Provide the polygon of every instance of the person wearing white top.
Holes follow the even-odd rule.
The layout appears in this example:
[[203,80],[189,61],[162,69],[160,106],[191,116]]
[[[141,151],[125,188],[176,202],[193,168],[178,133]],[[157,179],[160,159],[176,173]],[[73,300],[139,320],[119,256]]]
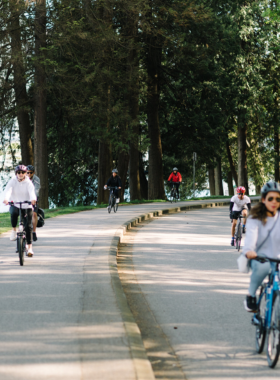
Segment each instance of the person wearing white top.
[[237,219],[242,212],[243,220],[243,233],[247,232],[246,231],[245,226],[246,225],[247,211],[248,209],[250,212],[251,206],[251,201],[249,197],[245,195],[245,191],[246,191],[245,187],[241,186],[239,186],[236,190],[237,194],[235,195],[231,198],[229,210],[230,210],[230,218],[232,221],[232,225],[231,232],[232,236],[231,241],[231,246],[234,246],[235,240],[235,231],[237,223]]
[[[27,255],[31,257],[33,256],[32,243],[32,218],[33,210],[32,206],[36,204],[36,196],[34,187],[30,179],[26,176],[27,168],[23,165],[18,165],[15,169],[16,174],[8,183],[5,190],[5,198],[3,202],[4,204],[8,205],[9,201],[18,202],[29,201],[32,205],[26,204],[22,204],[22,215],[25,216],[26,214],[25,223],[25,227],[28,251]],[[16,240],[17,236],[16,232],[16,228],[19,214],[19,205],[15,204],[10,207],[11,222],[13,229],[11,235],[10,240]]]
[[252,208],[247,224],[247,231],[244,246],[242,252],[250,260],[250,265],[252,272],[247,298],[244,301],[244,306],[247,311],[254,312],[257,310],[256,296],[256,291],[261,284],[265,277],[273,271],[275,267],[275,263],[266,262],[262,263],[253,259],[258,256],[266,256],[270,258],[279,258],[280,252],[280,185],[276,182],[270,181],[265,184],[261,190],[262,197],[260,202]]

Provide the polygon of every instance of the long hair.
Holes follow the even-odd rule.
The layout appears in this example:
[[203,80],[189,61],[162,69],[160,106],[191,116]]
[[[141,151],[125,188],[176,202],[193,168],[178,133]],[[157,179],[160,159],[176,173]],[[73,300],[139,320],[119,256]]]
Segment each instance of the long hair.
[[[267,221],[267,209],[265,205],[262,201],[260,201],[253,207],[252,208],[250,212],[250,217],[251,215],[252,219],[257,219],[261,221],[263,225],[265,225]],[[279,212],[280,208],[280,206],[278,209]],[[266,199],[264,198],[262,197],[262,199]],[[267,197],[267,194],[266,195]]]
[[267,221],[267,211],[266,207],[264,203],[260,201],[253,207],[252,208],[250,212],[250,217],[253,219],[257,219],[261,221],[263,225],[265,225]]

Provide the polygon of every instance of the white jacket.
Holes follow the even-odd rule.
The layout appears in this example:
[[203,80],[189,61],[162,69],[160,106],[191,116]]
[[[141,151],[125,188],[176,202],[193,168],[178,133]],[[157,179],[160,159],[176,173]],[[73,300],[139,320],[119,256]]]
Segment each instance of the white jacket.
[[[33,200],[37,200],[37,199],[34,186],[30,179],[26,176],[25,180],[19,182],[16,176],[14,176],[8,183],[5,190],[5,200],[16,202],[20,202],[27,201],[31,202]],[[27,208],[32,208],[32,206],[27,204],[22,204],[22,208],[26,209]],[[18,208],[21,206],[17,204],[13,205]]]

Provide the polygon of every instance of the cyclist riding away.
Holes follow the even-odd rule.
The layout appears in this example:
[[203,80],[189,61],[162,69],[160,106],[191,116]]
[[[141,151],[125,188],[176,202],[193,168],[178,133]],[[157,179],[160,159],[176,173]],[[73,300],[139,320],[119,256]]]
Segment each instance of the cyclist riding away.
[[[280,210],[280,186],[277,182],[269,181],[261,188],[261,202],[260,202],[252,208],[247,224],[247,233],[242,254],[246,256],[248,259],[253,259],[258,256],[266,256],[269,258],[279,259],[280,249]],[[275,267],[275,263],[266,262],[262,263],[255,260],[251,260],[249,264],[252,270],[248,294],[244,303],[245,309],[250,312],[255,312],[257,308],[256,303],[256,291],[267,275],[274,271]]]
[[107,183],[104,187],[106,190],[108,186],[113,187],[117,187],[117,189],[114,189],[114,195],[115,195],[117,199],[116,198],[116,203],[119,203],[120,199],[118,193],[122,186],[121,180],[119,176],[118,175],[118,171],[117,169],[113,169],[112,172],[112,176],[108,179]]
[[33,215],[32,219],[33,227],[33,241],[37,241],[36,228],[37,228],[38,218],[38,210],[39,206],[38,205],[39,199],[40,181],[39,177],[35,175],[35,169],[32,165],[28,165],[27,168],[27,175],[32,182],[34,186],[35,190],[35,193],[37,198],[37,202],[33,209]]
[[179,200],[179,187],[182,181],[182,177],[179,171],[178,172],[178,168],[174,167],[173,170],[168,179],[168,183],[172,186],[174,183],[175,185],[178,198]]
[[[8,183],[6,187],[5,196],[3,203],[8,205],[9,201],[18,202],[29,201],[33,205],[25,204],[22,205],[22,217],[27,216],[24,218],[25,222],[25,227],[27,243],[28,254],[29,258],[33,256],[32,243],[32,215],[33,211],[32,206],[36,204],[36,198],[34,186],[30,180],[26,175],[27,170],[26,166],[22,165],[18,165],[15,169],[16,176],[11,179]],[[10,207],[11,221],[12,227],[13,229],[10,238],[11,241],[16,240],[17,238],[16,228],[19,214],[19,207],[16,203]]]
[[249,197],[245,195],[246,190],[244,186],[239,186],[237,189],[237,194],[232,197],[230,203],[230,219],[232,219],[232,223],[231,234],[232,232],[231,246],[234,246],[235,232],[237,222],[238,218],[241,213],[244,218],[243,221],[243,233],[247,232],[246,231],[246,224],[247,210],[249,210],[250,212],[251,206],[251,201]]

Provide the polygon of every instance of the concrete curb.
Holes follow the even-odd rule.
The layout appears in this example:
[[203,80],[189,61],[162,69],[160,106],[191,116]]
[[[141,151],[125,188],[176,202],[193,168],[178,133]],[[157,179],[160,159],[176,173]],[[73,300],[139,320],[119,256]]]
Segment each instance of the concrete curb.
[[[144,346],[139,328],[128,305],[121,281],[118,274],[117,259],[118,248],[123,236],[133,227],[145,220],[168,214],[199,209],[220,207],[228,205],[231,200],[227,200],[208,203],[190,204],[179,207],[158,210],[140,215],[124,223],[116,232],[111,243],[108,260],[112,285],[116,298],[117,304],[120,310],[127,336],[131,354],[134,365],[137,380],[155,380],[154,374]],[[252,203],[257,202],[259,198],[255,199],[251,199]]]

